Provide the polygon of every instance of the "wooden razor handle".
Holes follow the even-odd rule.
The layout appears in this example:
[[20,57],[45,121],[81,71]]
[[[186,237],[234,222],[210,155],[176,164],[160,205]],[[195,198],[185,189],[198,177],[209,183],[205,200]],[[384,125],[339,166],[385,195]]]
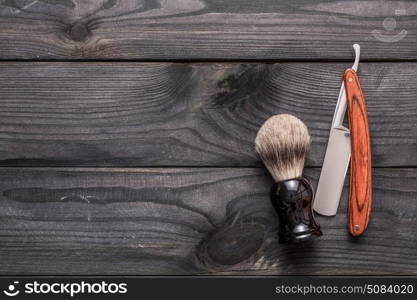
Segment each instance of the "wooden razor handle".
[[353,236],[359,236],[366,230],[370,216],[372,200],[372,184],[371,161],[371,154],[370,133],[368,123],[368,119],[365,101],[358,77],[356,73],[353,69],[347,69],[344,74],[344,82],[347,96],[348,114],[351,137],[351,144],[350,187],[348,208],[349,210],[349,219],[348,223],[349,231]]

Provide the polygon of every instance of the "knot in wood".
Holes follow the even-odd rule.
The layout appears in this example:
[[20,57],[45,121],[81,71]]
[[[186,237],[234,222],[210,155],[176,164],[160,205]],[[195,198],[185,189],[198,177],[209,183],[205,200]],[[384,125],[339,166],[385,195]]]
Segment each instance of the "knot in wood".
[[249,258],[257,252],[261,247],[265,238],[265,231],[264,227],[258,224],[247,224],[243,223],[230,226],[221,229],[213,233],[211,237],[207,240],[206,244],[203,248],[203,255],[207,256],[208,260],[217,265],[235,265]]
[[68,30],[68,34],[71,39],[77,42],[81,42],[84,41],[90,36],[91,32],[88,28],[86,24],[80,23],[76,23],[69,26]]

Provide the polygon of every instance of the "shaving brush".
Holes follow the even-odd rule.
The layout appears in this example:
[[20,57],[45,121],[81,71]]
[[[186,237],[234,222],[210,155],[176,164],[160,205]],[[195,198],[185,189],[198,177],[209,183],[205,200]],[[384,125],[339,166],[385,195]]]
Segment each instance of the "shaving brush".
[[305,158],[310,146],[310,138],[307,127],[302,121],[295,117],[287,114],[282,114],[273,116],[264,123],[258,132],[255,141],[255,150],[272,176],[275,182],[272,187],[271,192],[271,200],[274,207],[280,220],[279,235],[279,242],[283,243],[303,241],[308,240],[321,235],[320,227],[315,221],[312,208],[312,203],[314,198],[314,194],[312,186],[307,178],[302,175],[304,166]]

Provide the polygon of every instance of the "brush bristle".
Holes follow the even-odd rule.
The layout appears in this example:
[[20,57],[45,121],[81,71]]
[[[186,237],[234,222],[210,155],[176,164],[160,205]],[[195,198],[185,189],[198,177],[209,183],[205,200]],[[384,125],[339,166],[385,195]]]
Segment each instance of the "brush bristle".
[[301,177],[302,175],[306,154],[309,149],[310,143],[310,138],[307,127],[302,121],[295,117],[287,114],[281,114],[270,117],[262,126],[258,132],[255,141],[255,149],[258,154],[276,182]]

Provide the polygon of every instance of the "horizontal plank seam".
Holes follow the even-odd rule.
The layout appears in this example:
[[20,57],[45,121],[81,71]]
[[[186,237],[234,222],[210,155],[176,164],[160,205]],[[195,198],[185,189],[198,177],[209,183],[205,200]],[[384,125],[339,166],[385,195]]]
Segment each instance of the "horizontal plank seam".
[[[153,169],[218,169],[267,169],[262,166],[190,166],[184,165],[150,166],[98,166],[45,166],[39,165],[35,166],[33,165],[27,166],[23,165],[15,166],[0,166],[0,170],[3,169],[51,169],[55,170],[59,169],[74,170],[114,170],[123,170],[127,169],[130,170]],[[417,166],[410,166],[373,166],[372,169],[417,169]],[[320,169],[322,166],[309,166],[304,169]]]
[[[75,59],[32,59],[0,59],[0,63],[32,63],[36,62],[43,63],[61,63],[65,62],[90,63],[126,63],[130,62],[139,63],[343,63],[352,62],[353,58],[339,59],[312,59],[308,58],[304,59],[272,59],[221,59],[217,58],[209,59],[122,59]],[[417,62],[417,59],[361,59],[361,63],[408,63]]]
[[[195,273],[192,275],[184,275],[180,274],[174,275],[142,275],[138,273],[137,275],[127,274],[120,274],[118,273],[114,275],[110,274],[103,274],[97,273],[92,275],[90,274],[73,274],[65,275],[53,273],[49,273],[40,275],[35,273],[29,273],[24,275],[11,273],[0,275],[0,278],[7,278],[11,277],[16,278],[34,277],[45,278],[51,277],[68,278],[76,277],[89,278],[103,277],[110,278],[173,278],[178,277],[201,278],[257,278],[276,278],[283,275],[252,275],[248,274],[228,275],[216,275],[219,273],[213,272],[205,272],[201,273]],[[285,277],[298,277],[302,276],[315,277],[341,277],[339,276],[348,277],[365,277],[370,278],[375,277],[398,278],[415,278],[417,274],[395,273],[383,273],[361,274],[348,274],[342,275],[338,274],[328,275],[319,274],[317,275],[308,273],[306,274],[285,274]],[[236,272],[245,272],[245,270],[233,270]],[[262,269],[258,271],[269,271],[269,269]],[[214,275],[208,275],[210,274],[216,274]]]

